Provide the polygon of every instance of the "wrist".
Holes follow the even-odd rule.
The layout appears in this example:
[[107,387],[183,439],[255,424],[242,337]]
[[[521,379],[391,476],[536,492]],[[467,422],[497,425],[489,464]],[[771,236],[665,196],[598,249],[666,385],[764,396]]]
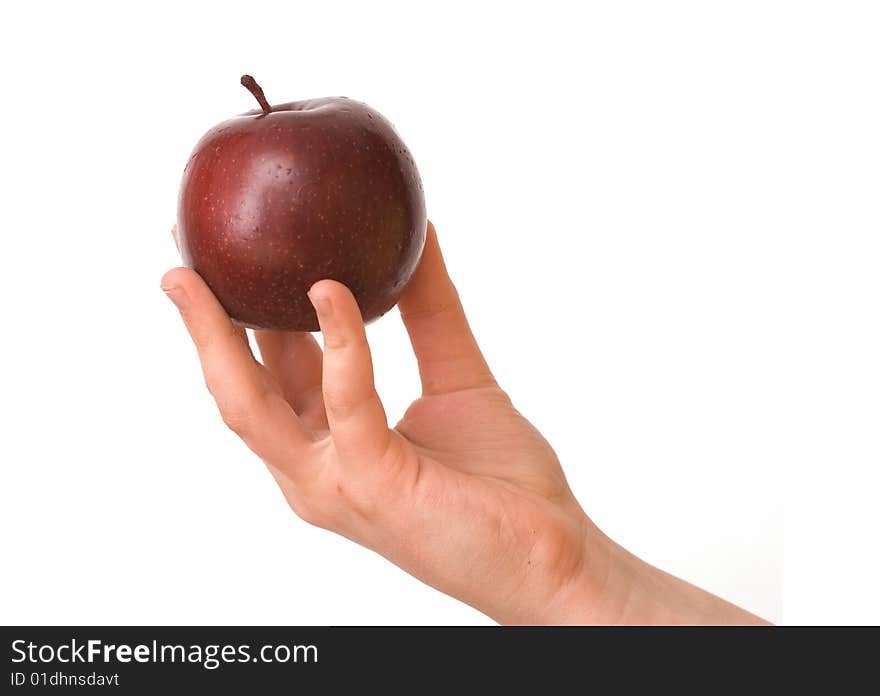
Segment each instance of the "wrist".
[[576,571],[546,589],[545,595],[548,599],[537,613],[535,623],[543,625],[608,625],[618,623],[625,607],[633,574],[628,569],[624,550],[601,532],[585,514],[583,519],[579,553],[580,559]]

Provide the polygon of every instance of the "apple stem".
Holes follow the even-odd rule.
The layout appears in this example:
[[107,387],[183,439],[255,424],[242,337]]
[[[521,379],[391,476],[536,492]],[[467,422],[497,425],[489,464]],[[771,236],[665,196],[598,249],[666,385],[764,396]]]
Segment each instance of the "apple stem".
[[262,89],[253,77],[249,75],[243,75],[241,78],[241,84],[249,90],[257,100],[265,114],[271,113],[272,108],[266,99],[266,98]]

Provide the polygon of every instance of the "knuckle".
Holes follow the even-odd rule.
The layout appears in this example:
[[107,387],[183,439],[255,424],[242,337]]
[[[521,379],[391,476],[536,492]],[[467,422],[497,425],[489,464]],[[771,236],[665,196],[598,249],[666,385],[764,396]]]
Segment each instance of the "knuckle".
[[445,316],[456,316],[465,314],[457,292],[450,297],[442,301],[405,312],[400,312],[405,321],[422,321],[429,322]]
[[378,397],[375,387],[361,390],[347,389],[341,390],[329,389],[325,389],[324,396],[325,408],[339,418],[345,419],[353,414],[364,404]]
[[254,423],[266,398],[266,391],[262,389],[249,389],[232,402],[218,400],[218,407],[224,424],[239,436],[244,437],[252,431]]
[[250,415],[238,409],[220,406],[220,411],[221,417],[225,425],[233,432],[241,437],[246,436],[250,430],[249,425],[251,421]]
[[324,338],[324,346],[325,350],[337,351],[344,350],[360,350],[369,349],[368,341],[365,332],[361,331],[356,335],[349,335],[345,334],[326,336]]

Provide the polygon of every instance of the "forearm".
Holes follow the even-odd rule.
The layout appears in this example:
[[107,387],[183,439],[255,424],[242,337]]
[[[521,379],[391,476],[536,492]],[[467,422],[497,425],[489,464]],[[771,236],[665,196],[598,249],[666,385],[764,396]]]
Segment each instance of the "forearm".
[[615,566],[620,588],[619,617],[615,623],[635,625],[655,624],[670,625],[769,625],[769,623],[745,610],[683,580],[652,566],[618,546],[619,552],[619,564]]
[[[553,606],[546,618],[548,623],[619,625],[770,625],[768,622],[735,605],[651,565],[635,556],[595,528],[587,542],[589,549],[585,555],[587,565],[591,557],[596,559],[597,567],[585,568],[583,579],[574,579],[560,594],[560,601]],[[598,569],[601,579],[597,585],[596,574]]]

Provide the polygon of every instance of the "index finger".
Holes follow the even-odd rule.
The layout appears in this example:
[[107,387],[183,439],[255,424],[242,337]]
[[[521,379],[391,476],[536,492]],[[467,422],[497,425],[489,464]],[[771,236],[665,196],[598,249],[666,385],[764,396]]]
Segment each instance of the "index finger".
[[267,373],[254,359],[241,328],[234,325],[219,302],[198,274],[189,268],[177,268],[166,273],[161,282],[162,288],[177,307],[196,347],[207,386],[215,400],[225,423],[262,459],[280,469],[287,471],[289,462],[301,459],[295,455],[312,442],[289,405],[270,381]]

